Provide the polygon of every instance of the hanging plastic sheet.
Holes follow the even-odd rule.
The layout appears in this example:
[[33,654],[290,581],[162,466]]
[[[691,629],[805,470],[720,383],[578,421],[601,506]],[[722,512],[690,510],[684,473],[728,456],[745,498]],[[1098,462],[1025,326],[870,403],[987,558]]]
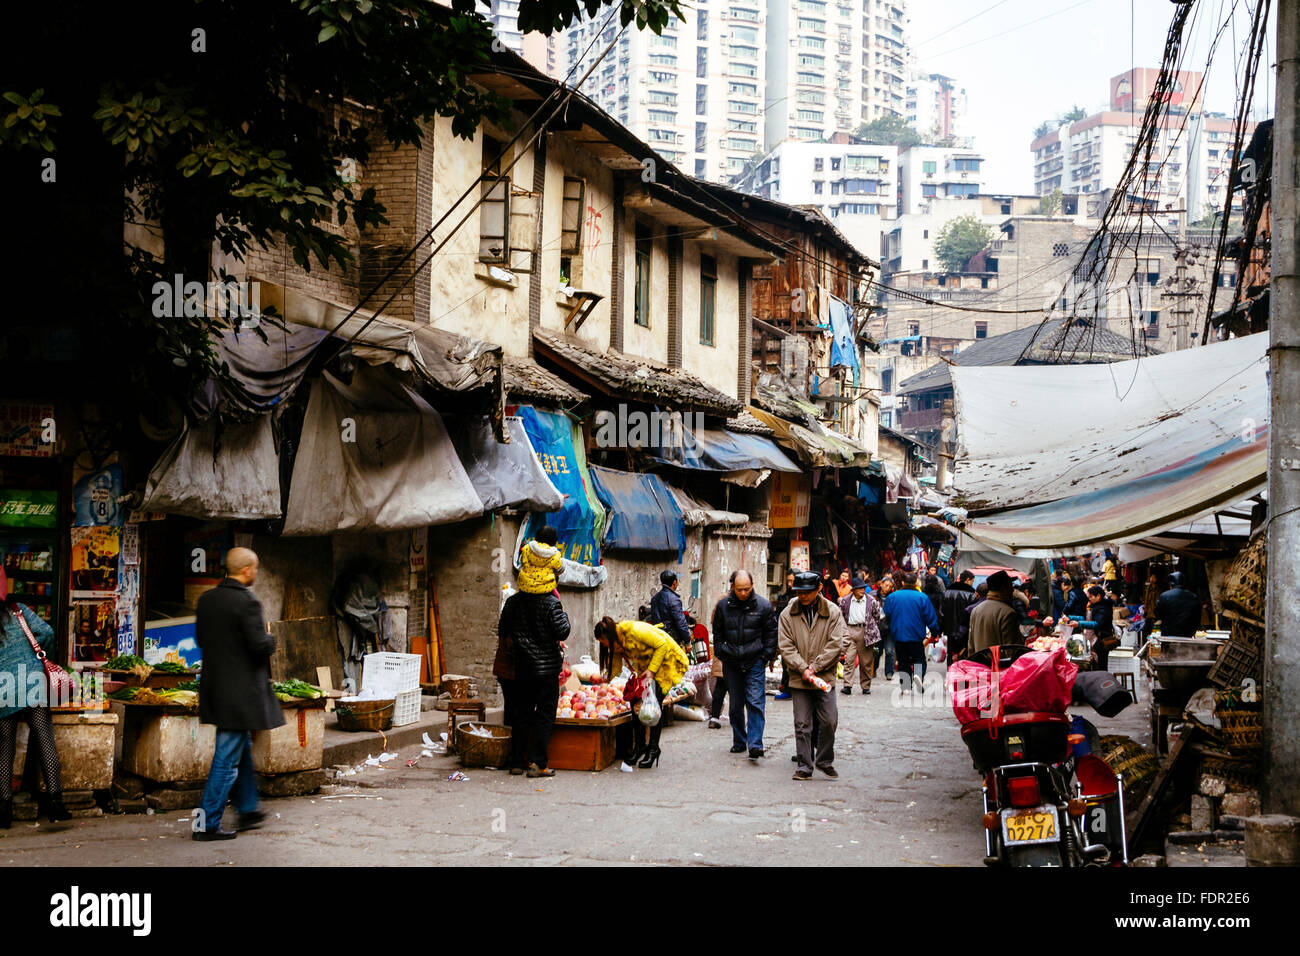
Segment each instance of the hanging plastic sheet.
[[279,477],[279,461],[270,413],[264,414],[247,424],[221,423],[214,417],[203,423],[189,425],[163,454],[150,472],[141,509],[146,511],[182,515],[208,520],[251,520],[275,518],[281,515],[281,489]]
[[481,503],[437,412],[385,368],[358,365],[350,385],[325,372],[313,385],[293,471],[284,535],[329,535],[337,532],[394,531],[450,523],[483,514]]
[[721,429],[700,428],[692,429],[683,426],[677,434],[671,429],[662,430],[667,436],[678,435],[654,447],[648,448],[647,453],[655,461],[687,469],[728,472],[746,470],[771,470],[797,473],[803,470],[783,452],[775,442],[764,436]]
[[453,442],[486,512],[513,507],[539,512],[557,511],[564,505],[564,498],[545,471],[533,448],[521,419],[515,416],[506,420],[512,441],[505,443],[497,442],[488,416],[476,416],[451,423]]
[[604,509],[595,495],[588,473],[581,434],[576,422],[568,414],[543,410],[527,405],[519,407],[518,415],[544,471],[564,499],[561,506],[548,512],[532,512],[526,525],[525,541],[533,538],[540,527],[549,524],[557,530],[561,553],[565,558],[591,565],[599,564],[600,541],[606,518]]
[[220,380],[213,378],[194,400],[195,411],[202,418],[217,410],[233,417],[244,418],[271,410],[285,400],[300,384],[318,347],[328,336],[328,331],[287,322],[273,324],[267,319],[256,329],[226,331],[217,337],[215,344],[220,362],[225,364],[228,374]]
[[831,367],[842,366],[853,368],[855,375],[855,385],[859,364],[858,356],[853,336],[852,313],[848,304],[842,300],[833,296],[828,296],[830,319],[832,331]]
[[683,514],[666,486],[657,475],[639,474],[592,466],[590,470],[595,489],[602,503],[607,506],[611,517],[604,539],[605,550],[674,551],[681,557],[685,550],[685,535]]

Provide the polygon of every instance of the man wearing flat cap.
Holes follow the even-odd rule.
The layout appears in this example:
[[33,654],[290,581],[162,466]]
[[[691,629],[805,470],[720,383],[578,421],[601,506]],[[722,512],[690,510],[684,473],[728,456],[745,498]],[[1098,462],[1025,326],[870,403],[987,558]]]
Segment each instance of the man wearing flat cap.
[[969,653],[974,653],[991,646],[1025,643],[1020,628],[1020,616],[1013,603],[1011,577],[1004,571],[997,571],[987,579],[988,590],[987,599],[973,607],[970,614]]
[[852,591],[838,602],[845,622],[847,648],[845,652],[842,694],[851,694],[855,666],[859,669],[861,689],[864,695],[871,693],[871,684],[875,669],[874,646],[882,639],[878,625],[882,612],[879,604],[873,596],[867,593],[867,582],[859,577],[851,581]]

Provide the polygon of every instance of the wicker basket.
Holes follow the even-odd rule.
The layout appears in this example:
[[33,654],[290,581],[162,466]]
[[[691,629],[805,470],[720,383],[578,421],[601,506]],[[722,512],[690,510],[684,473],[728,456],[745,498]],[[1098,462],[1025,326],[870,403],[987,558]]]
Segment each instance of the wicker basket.
[[1257,761],[1252,758],[1225,758],[1208,756],[1203,759],[1201,770],[1204,774],[1222,779],[1227,782],[1230,790],[1239,791],[1253,789],[1257,786],[1259,773]]
[[340,701],[335,705],[339,729],[346,731],[386,731],[391,728],[395,703],[395,699],[381,699],[379,700],[351,701],[347,702]]
[[1266,535],[1260,532],[1240,553],[1226,572],[1221,593],[1224,606],[1242,611],[1260,620],[1264,619],[1265,611]]
[[1254,752],[1262,749],[1262,714],[1256,710],[1218,710],[1217,715],[1223,727],[1224,736],[1229,749],[1234,752]]
[[[457,725],[455,732],[455,748],[460,757],[462,764],[467,767],[503,767],[507,765],[511,746],[511,731],[509,727],[466,722]],[[468,733],[470,727],[482,728],[490,732],[491,737]]]
[[1113,735],[1100,737],[1098,753],[1114,772],[1123,775],[1123,784],[1126,797],[1135,804],[1141,800],[1159,770],[1159,760],[1140,744],[1128,737]]

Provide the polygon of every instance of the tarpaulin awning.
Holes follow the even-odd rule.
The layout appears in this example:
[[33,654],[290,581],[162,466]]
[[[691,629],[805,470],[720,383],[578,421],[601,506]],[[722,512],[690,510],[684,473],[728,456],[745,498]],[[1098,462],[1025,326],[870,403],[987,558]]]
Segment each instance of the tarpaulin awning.
[[691,527],[722,525],[739,526],[748,523],[750,517],[746,514],[714,509],[692,497],[689,493],[673,485],[666,485],[681,511],[685,525]]
[[215,345],[219,361],[225,364],[228,373],[223,379],[211,379],[194,403],[196,412],[205,419],[212,411],[221,410],[236,418],[245,418],[272,410],[282,402],[298,387],[320,345],[329,336],[326,330],[285,322],[273,326],[268,320],[258,329],[229,330],[218,336]]
[[485,511],[494,511],[509,507],[541,512],[557,511],[563,506],[564,497],[549,478],[535,452],[521,419],[515,416],[506,420],[512,440],[508,443],[496,442],[488,416],[475,416],[456,423],[452,430],[453,442]]
[[[1153,535],[1213,512],[1260,489],[1266,481],[1269,404],[1265,333],[1158,356],[1105,365],[953,368],[961,448],[954,480],[972,514],[963,527],[965,534],[1002,552],[1048,557],[1063,549],[1083,549],[1100,542],[1125,543]],[[1060,408],[1084,408],[1088,413],[1063,424],[1059,419]]]
[[803,462],[810,467],[865,467],[871,463],[871,452],[846,436],[815,423],[816,430],[777,417],[759,408],[750,405],[749,412],[773,430],[777,439],[793,447]]
[[208,520],[251,520],[277,518],[281,513],[281,491],[278,453],[270,414],[264,414],[249,423],[221,423],[215,417],[196,424],[189,424],[164,452],[148,476],[142,510],[188,516]]
[[387,370],[359,365],[349,385],[326,372],[313,384],[292,475],[284,535],[329,535],[338,532],[389,532],[454,522],[482,514],[483,507],[437,412]]
[[667,443],[645,450],[654,461],[687,469],[712,471],[769,470],[796,472],[803,470],[786,455],[772,439],[759,435],[707,428],[694,429],[682,426],[677,440],[670,437]]
[[684,520],[681,510],[663,481],[656,475],[625,472],[590,465],[590,471],[596,492],[602,503],[609,509],[610,519],[603,543],[606,550],[672,551],[682,554],[685,548]]
[[527,539],[533,538],[539,528],[548,524],[556,529],[561,553],[566,558],[590,565],[598,565],[601,534],[606,520],[605,510],[596,496],[590,480],[581,433],[575,420],[566,413],[549,411],[526,405],[520,407],[518,415],[544,471],[563,497],[562,505],[546,513],[533,511],[526,525]]

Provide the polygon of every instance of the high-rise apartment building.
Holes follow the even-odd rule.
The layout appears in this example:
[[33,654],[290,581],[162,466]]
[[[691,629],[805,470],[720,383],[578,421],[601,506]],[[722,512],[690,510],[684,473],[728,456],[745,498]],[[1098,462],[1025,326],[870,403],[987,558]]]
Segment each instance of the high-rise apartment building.
[[[1202,73],[1185,70],[1176,74],[1174,88],[1168,96],[1169,111],[1162,119],[1150,155],[1137,157],[1142,167],[1131,197],[1168,214],[1169,225],[1176,226],[1184,208],[1190,223],[1223,206],[1232,158],[1233,119],[1204,111],[1200,93]],[[1096,194],[1116,186],[1131,157],[1158,72],[1153,69],[1138,69],[1111,78],[1108,109],[1076,121],[1063,123],[1033,141],[1035,190],[1039,196],[1058,190],[1065,194]],[[1247,141],[1255,125],[1251,123],[1245,134]]]
[[559,69],[566,72],[576,65],[575,81],[616,36],[617,45],[581,90],[688,174],[724,183],[743,171],[754,155],[787,140],[818,141],[854,131],[863,123],[883,115],[903,115],[906,85],[905,3],[894,0],[699,0],[684,22],[673,17],[661,35],[629,28],[620,38],[616,19],[602,29],[607,10],[565,31],[559,42]]
[[853,133],[861,124],[886,115],[903,116],[905,107],[907,46],[905,36],[906,12],[904,0],[768,0],[767,34],[766,141],[768,149],[785,140],[819,141],[840,132]]
[[691,23],[672,17],[661,35],[630,28],[620,36],[616,18],[602,29],[607,10],[563,32],[559,57],[566,72],[576,66],[575,83],[615,37],[618,43],[580,90],[686,173],[721,183],[737,173],[763,147],[765,16],[761,0],[735,0],[729,3],[705,0],[692,9]]
[[880,258],[882,232],[894,218],[896,199],[897,148],[893,146],[873,146],[852,144],[847,136],[838,135],[839,142],[817,143],[787,142],[778,145],[745,176],[735,182],[736,187],[748,193],[795,206],[818,206],[856,248],[873,259]]
[[913,73],[906,90],[905,117],[911,126],[924,137],[933,142],[951,143],[961,138],[966,113],[967,101],[965,90],[958,87],[954,79],[937,73]]

